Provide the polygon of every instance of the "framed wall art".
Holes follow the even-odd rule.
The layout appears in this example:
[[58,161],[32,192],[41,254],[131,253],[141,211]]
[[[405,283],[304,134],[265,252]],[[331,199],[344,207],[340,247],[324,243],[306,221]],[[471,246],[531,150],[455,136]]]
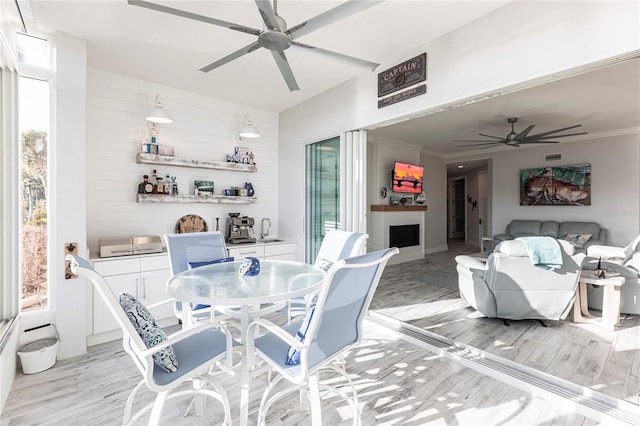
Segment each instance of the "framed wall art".
[[520,169],[520,205],[530,206],[537,205],[559,205],[586,206],[591,205],[591,164],[580,164],[567,166]]

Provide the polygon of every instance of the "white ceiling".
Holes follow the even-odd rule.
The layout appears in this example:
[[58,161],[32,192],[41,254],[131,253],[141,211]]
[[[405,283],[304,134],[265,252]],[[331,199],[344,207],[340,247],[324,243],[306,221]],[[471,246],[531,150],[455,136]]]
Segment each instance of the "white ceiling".
[[[255,36],[127,4],[126,0],[92,1],[47,1],[19,0],[29,33],[50,34],[60,31],[88,40],[88,66],[273,111],[282,111],[354,77],[370,72],[321,55],[291,47],[286,53],[300,88],[298,92],[289,92],[269,52],[259,49],[207,74],[200,72],[199,68],[254,41]],[[640,128],[640,76],[639,59],[627,62],[418,118],[370,131],[375,135],[425,145],[427,150],[450,159],[470,150],[457,147],[453,139],[478,139],[478,132],[503,137],[511,130],[506,118],[517,117],[516,132],[534,124],[533,134],[577,124],[592,137]],[[505,1],[463,1],[387,0],[366,10],[300,38],[301,42],[383,64],[375,73],[407,58],[407,52],[509,3]],[[262,24],[254,0],[229,1],[161,1],[165,5],[260,29]],[[339,1],[279,1],[276,6],[290,27],[343,3]],[[525,149],[502,147],[476,151],[484,154],[497,149]]]
[[[113,72],[274,111],[282,111],[354,77],[367,73],[376,74],[312,51],[293,47],[285,51],[300,88],[298,92],[290,93],[269,51],[259,49],[206,74],[198,69],[255,41],[256,36],[205,23],[128,4],[125,0],[95,1],[78,0],[70,1],[19,0],[28,31],[49,34],[59,31],[85,39],[88,43],[88,65]],[[383,64],[376,72],[407,58],[402,54],[482,16],[509,2],[503,1],[412,1],[388,0],[300,38],[300,42]],[[259,29],[264,27],[254,0],[216,1],[153,1],[163,5]],[[344,1],[281,0],[277,2],[277,11],[291,27],[338,5]]]

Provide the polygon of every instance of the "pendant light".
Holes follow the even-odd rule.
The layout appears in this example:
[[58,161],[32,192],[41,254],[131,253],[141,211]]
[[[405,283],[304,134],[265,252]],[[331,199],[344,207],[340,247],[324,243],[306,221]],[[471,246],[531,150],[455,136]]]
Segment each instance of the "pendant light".
[[240,132],[239,136],[242,138],[257,138],[261,136],[257,128],[253,125],[251,120],[246,115],[245,117],[245,124],[241,131]]
[[157,123],[162,124],[168,124],[173,123],[173,120],[167,111],[163,107],[159,99],[159,95],[156,95],[155,102],[155,107],[149,112],[145,118],[148,121],[155,124]]

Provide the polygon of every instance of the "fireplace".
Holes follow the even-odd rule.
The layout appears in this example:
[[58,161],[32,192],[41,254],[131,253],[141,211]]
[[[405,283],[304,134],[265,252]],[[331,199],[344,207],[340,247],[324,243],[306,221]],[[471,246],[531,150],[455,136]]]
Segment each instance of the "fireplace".
[[409,224],[411,225],[389,226],[389,247],[399,247],[397,248],[415,246],[420,245],[420,236],[419,232],[420,228],[420,224]]

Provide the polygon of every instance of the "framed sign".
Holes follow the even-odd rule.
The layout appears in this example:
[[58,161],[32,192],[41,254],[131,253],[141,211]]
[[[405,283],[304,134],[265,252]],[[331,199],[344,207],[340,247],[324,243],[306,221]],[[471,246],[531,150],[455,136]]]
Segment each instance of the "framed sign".
[[381,97],[421,82],[426,81],[426,59],[427,57],[426,52],[388,69],[378,74],[378,97]]

